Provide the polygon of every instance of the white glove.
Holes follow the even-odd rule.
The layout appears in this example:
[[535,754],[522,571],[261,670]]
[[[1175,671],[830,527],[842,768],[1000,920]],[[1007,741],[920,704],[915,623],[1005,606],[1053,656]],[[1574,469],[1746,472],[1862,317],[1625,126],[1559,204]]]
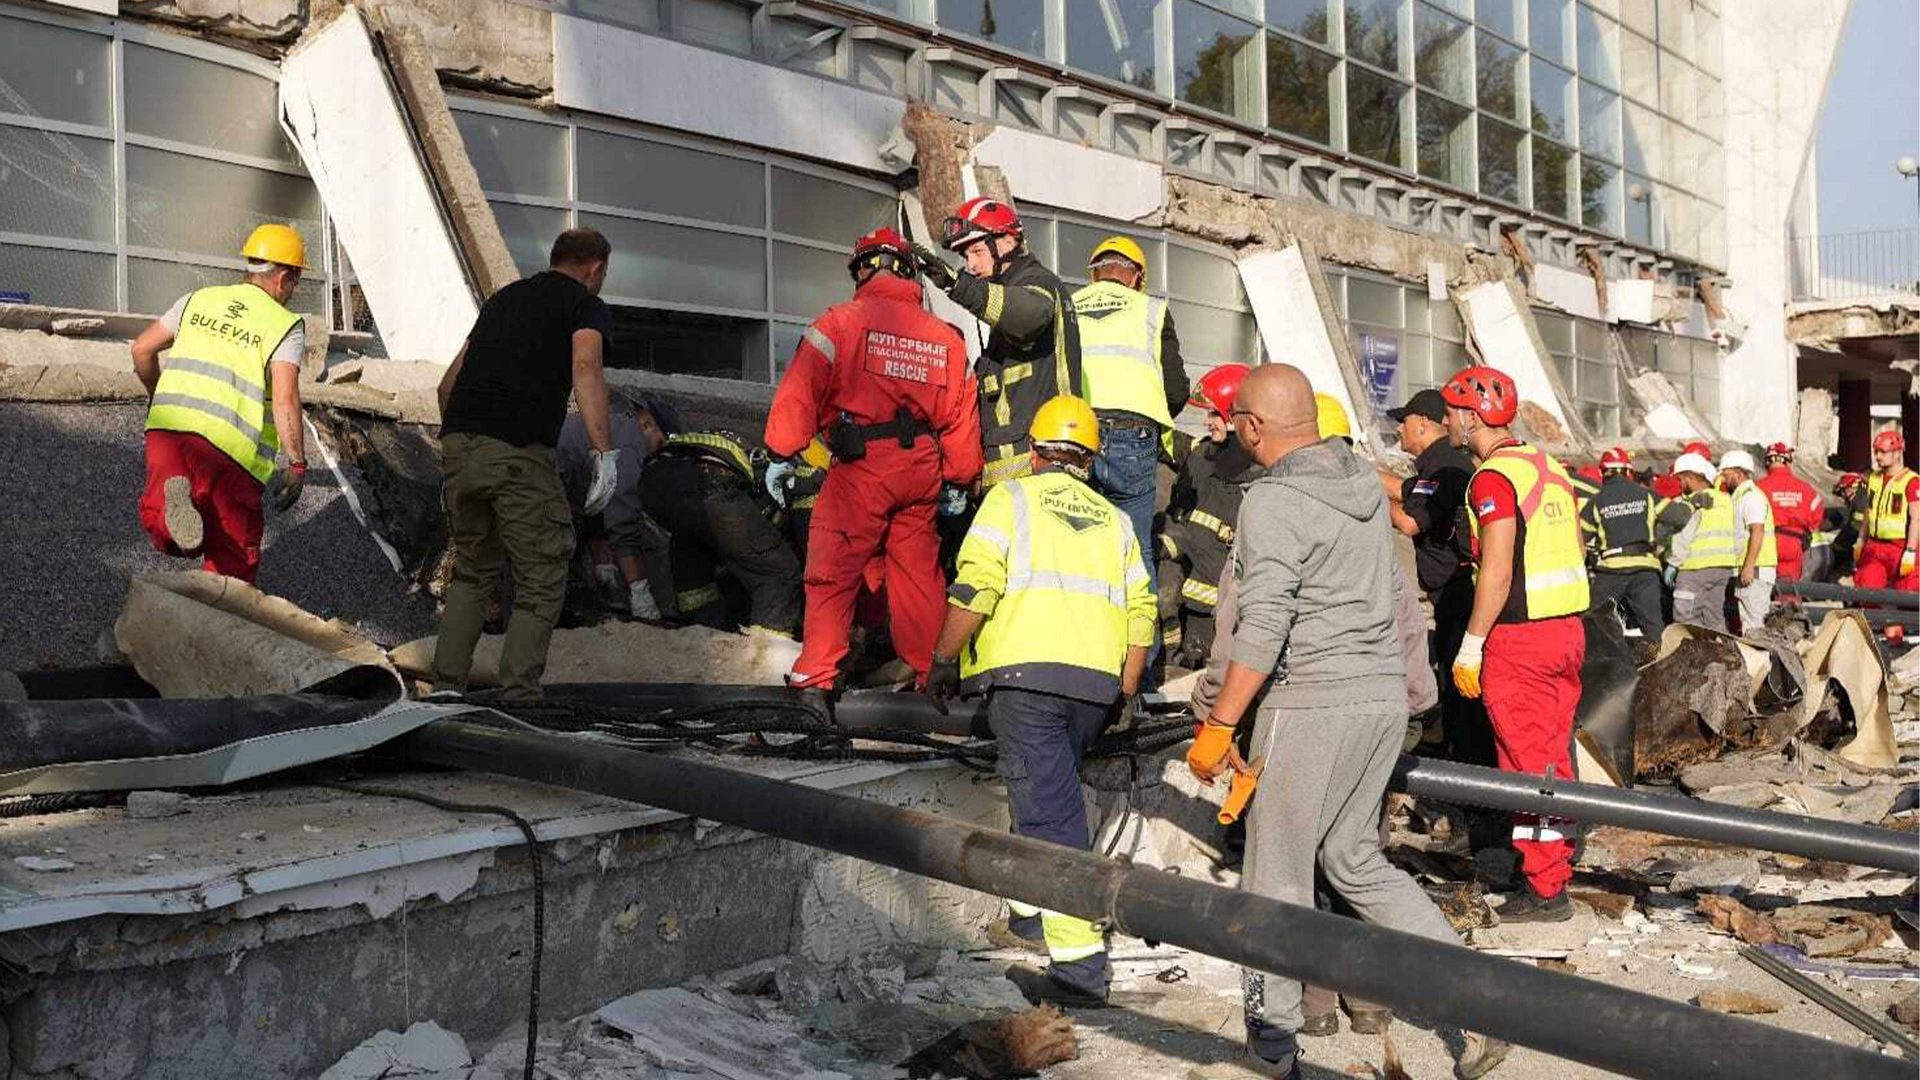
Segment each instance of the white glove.
[[593,475],[587,489],[583,503],[583,515],[590,516],[601,513],[611,500],[618,477],[618,450],[604,452],[593,451]]
[[663,617],[652,595],[647,582],[643,580],[631,583],[628,587],[628,597],[630,614],[633,618],[658,622]]
[[943,486],[939,497],[937,514],[944,517],[956,517],[965,514],[969,499],[966,489],[949,484]]
[[605,595],[617,595],[619,590],[626,586],[618,567],[610,564],[600,564],[595,567],[596,577]]
[[1451,672],[1454,684],[1459,693],[1468,698],[1480,698],[1482,693],[1482,672],[1485,641],[1484,636],[1467,633],[1464,637],[1453,664]]
[[790,479],[797,472],[797,468],[791,461],[777,460],[770,463],[765,471],[764,482],[766,490],[775,503],[784,509],[787,504]]

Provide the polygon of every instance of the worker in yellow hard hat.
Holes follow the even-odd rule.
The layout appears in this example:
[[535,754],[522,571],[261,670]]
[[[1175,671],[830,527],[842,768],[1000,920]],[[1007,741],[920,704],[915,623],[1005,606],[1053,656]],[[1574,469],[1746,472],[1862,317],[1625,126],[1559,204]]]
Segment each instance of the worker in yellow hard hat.
[[[298,379],[305,343],[302,319],[286,307],[308,267],[304,240],[292,226],[270,223],[255,227],[241,249],[246,269],[240,283],[203,287],[184,295],[137,336],[131,347],[134,370],[151,399],[146,426],[147,484],[138,508],[141,523],[157,550],[173,555],[202,558],[206,570],[251,582],[257,574],[263,526],[263,490],[270,478],[275,510],[290,510],[303,490],[306,466]],[[284,446],[288,465],[275,477],[275,461]],[[172,349],[163,365],[159,353]]]
[[[944,713],[947,699],[964,689],[987,692],[987,721],[998,742],[1000,774],[1007,788],[1017,834],[1085,849],[1090,839],[1077,767],[1122,695],[1136,692],[1155,636],[1156,603],[1142,555],[1124,516],[1087,483],[1103,439],[1094,411],[1083,399],[1059,395],[1041,405],[1031,426],[1031,473],[991,487],[960,547],[944,625],[936,642],[926,690]],[[995,931],[1043,947],[1052,959],[1047,972],[1018,965],[1007,973],[1030,998],[1082,1006],[1104,1004],[1111,975],[1101,930],[1087,920],[1014,904],[1009,922]]]

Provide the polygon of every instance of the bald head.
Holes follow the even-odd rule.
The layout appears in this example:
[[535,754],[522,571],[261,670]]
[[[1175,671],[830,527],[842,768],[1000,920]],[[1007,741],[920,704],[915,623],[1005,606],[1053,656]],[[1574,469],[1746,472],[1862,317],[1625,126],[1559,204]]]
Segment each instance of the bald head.
[[1256,366],[1242,384],[1235,399],[1235,411],[1241,417],[1236,424],[1236,432],[1243,446],[1260,465],[1269,466],[1293,450],[1319,440],[1316,405],[1310,382],[1300,370],[1290,365],[1276,363]]

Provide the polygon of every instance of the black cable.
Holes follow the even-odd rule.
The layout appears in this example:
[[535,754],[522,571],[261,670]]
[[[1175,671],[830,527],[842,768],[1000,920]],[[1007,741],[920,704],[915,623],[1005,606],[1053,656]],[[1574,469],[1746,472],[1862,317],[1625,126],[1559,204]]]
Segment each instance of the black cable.
[[41,815],[124,804],[126,792],[74,792],[34,795],[0,801],[0,818],[9,818]]
[[499,805],[458,803],[414,792],[345,783],[329,783],[322,786],[352,793],[418,802],[450,813],[491,814],[509,819],[523,834],[531,864],[533,891],[533,942],[532,946],[526,1044],[522,1080],[533,1080],[537,1043],[544,935],[544,884],[537,840],[532,825],[515,811]]

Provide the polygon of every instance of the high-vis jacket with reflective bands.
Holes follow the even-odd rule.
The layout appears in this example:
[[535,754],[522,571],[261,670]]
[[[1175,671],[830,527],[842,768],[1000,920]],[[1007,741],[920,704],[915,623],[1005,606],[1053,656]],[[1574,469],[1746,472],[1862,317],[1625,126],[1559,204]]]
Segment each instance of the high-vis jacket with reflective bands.
[[1862,521],[1861,533],[1869,539],[1895,542],[1903,542],[1907,536],[1908,508],[1907,496],[1914,474],[1901,465],[1891,474],[1875,470],[1867,480],[1868,497]]
[[1151,647],[1157,627],[1156,598],[1129,521],[1087,484],[1062,471],[1047,471],[999,484],[987,493],[958,553],[955,579],[948,591],[949,602],[988,617],[961,655],[961,674],[971,689],[1008,686],[1099,702],[1114,700],[1129,646]]
[[255,285],[244,283],[203,288],[192,294],[182,312],[180,328],[156,386],[146,425],[147,429],[193,433],[202,436],[263,483],[271,476],[279,443],[270,408],[269,362],[273,353],[301,320]]
[[1072,297],[1078,320],[1083,368],[1084,396],[1095,410],[1120,410],[1155,420],[1165,432],[1174,426],[1167,402],[1161,349],[1168,305],[1164,299],[1151,297],[1116,282],[1098,281],[1077,291]]
[[1082,363],[1078,324],[1069,292],[1060,279],[1029,253],[1014,255],[1001,281],[993,282],[962,272],[948,293],[952,299],[991,327],[977,362],[980,428],[985,460],[981,481],[987,487],[1029,472],[1028,432],[1039,406],[1057,395],[1078,395],[1082,382]]
[[748,447],[731,434],[723,432],[690,432],[669,436],[659,452],[664,453],[687,454],[728,467],[738,472],[749,482],[754,481],[756,472]]
[[1234,528],[1247,485],[1264,472],[1231,435],[1223,443],[1189,439],[1183,435],[1176,439],[1176,445],[1191,447],[1177,455],[1179,468],[1170,493],[1164,527],[1160,535],[1161,556],[1179,562],[1185,571],[1181,594],[1185,607],[1208,613],[1218,604],[1218,590],[1234,537]]
[[[1771,499],[1750,479],[1738,486],[1730,497],[1730,503],[1736,506],[1744,498],[1750,495],[1756,497],[1766,510],[1763,528],[1763,540],[1761,549],[1755,565],[1760,568],[1777,567],[1779,561],[1773,509]],[[1743,565],[1748,542],[1744,530],[1736,530],[1736,543],[1741,562],[1735,565]]]
[[1616,474],[1607,477],[1596,492],[1582,503],[1579,514],[1582,528],[1592,536],[1597,550],[1596,569],[1617,572],[1660,569],[1660,563],[1655,550],[1655,528],[1658,500],[1651,491],[1627,477]]
[[1710,569],[1728,569],[1740,566],[1744,553],[1744,539],[1735,533],[1733,502],[1727,494],[1716,488],[1709,487],[1686,498],[1695,508],[1692,534],[1679,569],[1683,571]]
[[[1590,606],[1590,595],[1574,487],[1564,466],[1543,450],[1521,442],[1496,448],[1478,468],[1498,473],[1512,484],[1519,512],[1514,556],[1515,566],[1507,603],[1498,620],[1503,623],[1534,621],[1582,613]],[[1479,517],[1468,514],[1476,560],[1479,556]]]

